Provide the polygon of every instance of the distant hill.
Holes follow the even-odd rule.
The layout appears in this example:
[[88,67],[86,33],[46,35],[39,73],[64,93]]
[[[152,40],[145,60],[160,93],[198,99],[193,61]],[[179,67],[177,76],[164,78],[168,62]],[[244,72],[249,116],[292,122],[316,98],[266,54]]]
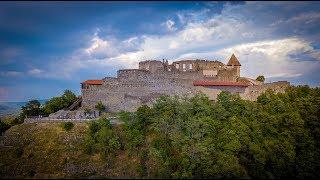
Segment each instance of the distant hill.
[[[27,100],[26,102],[0,102],[0,118],[1,116],[12,115],[19,114],[21,110],[21,107],[27,104]],[[40,103],[43,104],[49,100],[46,99],[44,100],[39,100]]]

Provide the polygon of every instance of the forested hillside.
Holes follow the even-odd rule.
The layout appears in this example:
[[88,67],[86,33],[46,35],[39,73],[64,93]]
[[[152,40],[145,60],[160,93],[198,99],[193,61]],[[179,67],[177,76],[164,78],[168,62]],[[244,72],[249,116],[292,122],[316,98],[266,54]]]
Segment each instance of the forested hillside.
[[244,177],[267,178],[297,177],[302,178],[311,177],[315,178],[320,176],[320,121],[320,89],[306,86],[288,88],[284,94],[275,94],[269,91],[261,95],[256,102],[242,100],[238,96],[223,92],[218,97],[217,101],[212,102],[205,95],[201,94],[191,98],[167,97],[161,97],[152,107],[142,106],[135,113],[123,112],[119,113],[120,119],[125,122],[122,126],[111,126],[110,122],[104,118],[87,124],[76,123],[68,128],[62,124],[23,124],[11,127],[3,137],[4,142],[13,147],[1,147],[1,176],[30,177],[91,177],[164,178],[195,178]]

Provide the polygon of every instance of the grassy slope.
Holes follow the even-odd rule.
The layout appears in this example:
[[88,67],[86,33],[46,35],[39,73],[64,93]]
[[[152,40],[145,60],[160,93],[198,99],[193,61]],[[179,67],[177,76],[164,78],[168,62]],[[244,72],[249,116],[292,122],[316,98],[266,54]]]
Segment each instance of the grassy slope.
[[1,137],[5,146],[0,146],[0,173],[1,177],[24,177],[47,178],[70,177],[118,177],[120,178],[129,177],[133,178],[138,177],[137,168],[138,158],[128,156],[127,152],[122,150],[115,154],[116,160],[114,164],[109,164],[101,160],[100,154],[90,155],[85,154],[82,149],[82,145],[86,131],[88,130],[88,125],[85,123],[75,123],[74,127],[71,131],[67,132],[60,127],[60,123],[33,123],[31,124],[25,124],[17,125],[7,130],[3,137]]

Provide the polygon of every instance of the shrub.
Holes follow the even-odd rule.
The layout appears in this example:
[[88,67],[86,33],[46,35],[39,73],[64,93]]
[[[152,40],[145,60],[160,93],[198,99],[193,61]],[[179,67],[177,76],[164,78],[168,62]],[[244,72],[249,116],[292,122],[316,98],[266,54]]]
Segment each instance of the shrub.
[[119,139],[120,139],[115,132],[108,119],[102,118],[101,117],[98,121],[94,121],[90,122],[89,126],[89,130],[86,136],[84,144],[84,152],[87,154],[100,153],[103,160],[107,161],[112,161],[114,157],[114,153],[121,148],[121,144]]
[[16,124],[21,124],[25,121],[24,120],[26,117],[22,112],[19,116],[14,118],[9,124],[11,126],[18,125]]
[[96,132],[99,132],[97,131],[101,128],[97,122],[93,121],[94,122],[90,122],[89,127],[89,133],[92,137]]
[[67,131],[69,131],[74,127],[74,123],[70,122],[65,122],[61,123],[62,128]]
[[97,102],[97,105],[95,107],[99,112],[99,114],[102,114],[100,113],[106,110],[106,108],[100,100],[98,104]]
[[91,114],[92,113],[91,110],[92,109],[86,108],[84,110],[85,115],[86,114]]
[[93,154],[93,153],[95,149],[94,146],[95,148],[95,144],[94,139],[91,135],[87,135],[84,142],[84,153],[89,154],[89,155]]
[[16,158],[20,158],[23,154],[23,150],[24,151],[22,147],[16,147],[13,151],[13,153]]
[[2,135],[2,133],[6,131],[6,130],[10,128],[10,125],[7,124],[1,120],[0,121],[0,135]]
[[265,80],[265,77],[262,75],[261,75],[257,77],[256,80],[262,82],[266,81]]
[[27,175],[29,177],[34,177],[36,173],[34,170],[28,170]]

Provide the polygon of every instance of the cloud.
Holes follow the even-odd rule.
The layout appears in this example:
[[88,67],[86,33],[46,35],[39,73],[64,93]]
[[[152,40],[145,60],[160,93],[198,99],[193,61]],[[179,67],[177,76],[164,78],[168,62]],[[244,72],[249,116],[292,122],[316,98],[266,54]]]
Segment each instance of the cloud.
[[44,71],[40,69],[36,68],[34,68],[30,70],[26,73],[29,75],[37,77],[43,77],[43,75]]
[[285,38],[285,39],[261,41],[257,42],[238,45],[228,48],[216,52],[222,56],[226,54],[236,53],[241,62],[242,59],[243,71],[242,75],[247,76],[255,77],[261,74],[265,75],[267,77],[283,77],[289,78],[301,76],[311,70],[315,65],[319,65],[320,59],[317,61],[307,61],[307,59],[302,60],[295,58],[292,55],[306,54],[305,58],[313,58],[313,53],[319,53],[319,51],[313,48],[310,42],[296,38]]
[[307,61],[308,59],[301,60],[295,58],[291,55],[303,54],[307,56],[303,57],[311,59],[314,58],[314,54],[318,54],[319,50],[314,49],[310,44],[310,42],[302,40],[298,38],[284,38],[286,39],[260,41],[252,43],[245,43],[228,47],[215,51],[210,51],[198,53],[197,52],[191,53],[182,54],[178,59],[202,58],[207,59],[211,57],[217,57],[226,64],[232,53],[235,53],[239,60],[242,65],[241,72],[241,76],[245,76],[254,78],[261,74],[262,74],[268,78],[280,78],[278,77],[287,78],[298,77],[308,72],[316,66],[320,66],[320,58],[317,59],[317,61]]
[[92,56],[98,59],[101,59],[114,56],[118,54],[119,53],[117,49],[114,46],[112,41],[110,40],[103,40],[103,39],[99,37],[97,33],[95,33],[95,34],[91,41],[92,43],[90,46],[85,49],[85,52],[90,56]]
[[[228,3],[225,4],[220,14],[210,15],[210,9],[205,8],[201,11],[179,12],[177,14],[179,21],[183,26],[176,30],[176,22],[171,18],[164,23],[169,32],[163,35],[141,34],[122,40],[109,36],[102,37],[99,30],[94,35],[89,46],[78,50],[54,64],[51,65],[48,77],[72,77],[72,74],[83,69],[99,71],[104,71],[104,68],[113,66],[117,67],[134,68],[138,68],[138,62],[142,60],[153,59],[169,59],[169,61],[186,58],[194,58],[217,59],[226,63],[227,59],[235,52],[243,66],[241,75],[255,78],[255,76],[262,74],[270,78],[286,77],[290,78],[302,76],[311,69],[319,66],[319,61],[307,61],[299,56],[304,53],[307,58],[312,58],[319,60],[320,55],[319,51],[312,46],[313,40],[301,34],[294,34],[293,30],[301,22],[309,21],[314,23],[318,23],[318,11],[304,12],[298,8],[301,4],[277,2],[273,3],[255,2],[248,2],[244,4],[232,5]],[[303,27],[302,32],[308,27]],[[299,13],[292,13],[293,10]],[[55,71],[58,67],[59,71]]]
[[320,21],[320,12],[308,12],[306,13],[302,13],[289,19],[284,22],[289,23],[303,23],[307,24],[312,23],[316,21]]
[[176,29],[178,28],[174,27],[175,23],[173,20],[170,19],[168,20],[164,23],[161,24],[164,25],[165,25],[168,30],[168,31],[172,32],[178,30]]

